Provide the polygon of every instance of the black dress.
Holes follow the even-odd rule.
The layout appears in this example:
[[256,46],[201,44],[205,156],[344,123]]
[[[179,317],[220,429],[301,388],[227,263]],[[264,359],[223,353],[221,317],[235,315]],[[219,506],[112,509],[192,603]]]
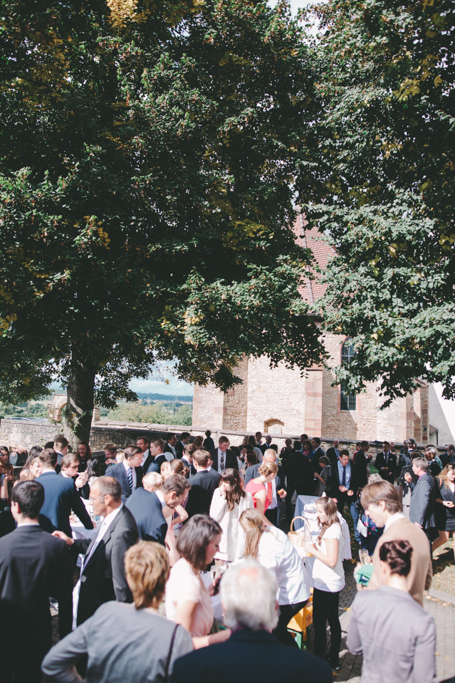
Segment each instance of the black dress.
[[[435,507],[436,525],[438,530],[443,531],[455,531],[455,508],[448,508],[440,503],[436,503]],[[453,492],[443,483],[439,488],[439,493],[437,489],[435,497],[445,501],[452,501],[455,505],[455,492]]]

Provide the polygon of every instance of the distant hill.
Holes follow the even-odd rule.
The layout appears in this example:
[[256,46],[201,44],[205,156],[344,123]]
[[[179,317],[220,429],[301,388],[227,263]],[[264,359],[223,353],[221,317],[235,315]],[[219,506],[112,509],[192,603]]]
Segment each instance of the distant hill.
[[192,395],[166,395],[154,393],[137,393],[138,398],[140,399],[157,401],[178,402],[187,402],[192,403],[193,399]]

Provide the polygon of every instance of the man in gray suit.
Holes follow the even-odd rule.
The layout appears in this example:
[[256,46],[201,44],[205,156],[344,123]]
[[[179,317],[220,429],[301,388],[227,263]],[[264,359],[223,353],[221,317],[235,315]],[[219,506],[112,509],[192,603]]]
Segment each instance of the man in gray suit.
[[418,480],[414,485],[410,473],[405,474],[405,480],[410,483],[412,488],[410,510],[410,521],[415,523],[422,528],[431,542],[437,537],[436,523],[434,513],[435,491],[435,485],[433,477],[428,473],[429,465],[427,460],[423,458],[415,458],[412,463],[412,469]]

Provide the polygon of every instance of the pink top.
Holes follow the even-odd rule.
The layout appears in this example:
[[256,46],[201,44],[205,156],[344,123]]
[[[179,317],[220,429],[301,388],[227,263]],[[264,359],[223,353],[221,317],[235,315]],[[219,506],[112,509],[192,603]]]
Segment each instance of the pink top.
[[[251,480],[245,487],[245,491],[249,492],[253,498],[254,508],[257,508],[257,501],[255,497],[255,493],[266,490],[267,495],[267,491],[262,483],[256,483],[255,480]],[[266,494],[266,499],[264,509],[264,513],[271,503],[271,499],[269,499]]]

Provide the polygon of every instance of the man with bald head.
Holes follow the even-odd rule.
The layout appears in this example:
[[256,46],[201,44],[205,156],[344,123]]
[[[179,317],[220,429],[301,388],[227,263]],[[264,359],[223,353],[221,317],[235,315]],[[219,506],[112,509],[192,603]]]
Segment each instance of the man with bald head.
[[132,602],[132,595],[126,580],[124,558],[126,550],[138,541],[138,530],[133,515],[122,503],[122,489],[120,483],[111,476],[98,477],[91,486],[89,499],[93,506],[94,514],[104,518],[99,525],[94,539],[74,539],[59,531],[55,531],[53,535],[63,539],[69,547],[74,546],[78,553],[85,553],[81,568],[80,578],[73,592],[73,628],[81,624],[92,616],[101,604],[109,601]]
[[[273,493],[272,502],[268,509],[266,510],[265,515],[273,524],[279,526],[280,507],[279,503],[280,499],[285,497],[284,484],[285,477],[284,468],[278,464],[278,457],[276,451],[270,448],[264,452],[264,462],[272,462],[278,465],[278,474],[272,482],[272,491]],[[261,464],[260,463],[247,468],[245,475],[245,486],[252,479],[258,477]],[[277,494],[280,489],[284,491],[282,494]]]

